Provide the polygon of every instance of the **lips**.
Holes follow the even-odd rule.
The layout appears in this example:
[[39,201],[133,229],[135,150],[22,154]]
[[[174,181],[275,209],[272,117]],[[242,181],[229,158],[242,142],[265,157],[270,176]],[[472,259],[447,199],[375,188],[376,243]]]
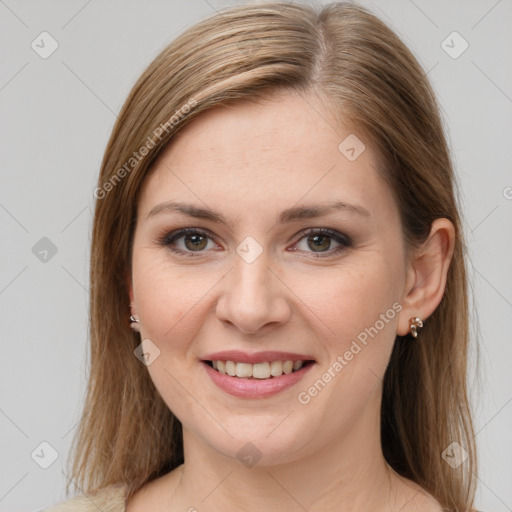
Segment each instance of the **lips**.
[[315,362],[312,356],[301,354],[285,352],[269,351],[250,354],[239,351],[224,351],[207,355],[201,362],[207,373],[215,384],[227,393],[244,398],[265,398],[280,392],[292,386],[302,378],[311,368]]

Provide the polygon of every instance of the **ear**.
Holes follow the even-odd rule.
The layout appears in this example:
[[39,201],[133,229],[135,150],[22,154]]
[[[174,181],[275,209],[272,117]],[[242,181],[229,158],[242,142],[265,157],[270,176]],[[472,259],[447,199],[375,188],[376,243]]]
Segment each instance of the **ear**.
[[403,308],[400,314],[397,329],[397,335],[404,336],[410,332],[409,319],[417,316],[424,321],[433,313],[441,301],[445,290],[447,275],[455,245],[455,229],[451,221],[445,218],[437,218],[432,223],[429,236],[422,246],[415,251],[408,264],[407,276],[402,303]]
[[130,305],[132,305],[132,309],[134,313],[136,313],[135,308],[134,296],[133,289],[132,279],[130,270],[127,270],[125,274],[125,280],[127,291],[128,289]]

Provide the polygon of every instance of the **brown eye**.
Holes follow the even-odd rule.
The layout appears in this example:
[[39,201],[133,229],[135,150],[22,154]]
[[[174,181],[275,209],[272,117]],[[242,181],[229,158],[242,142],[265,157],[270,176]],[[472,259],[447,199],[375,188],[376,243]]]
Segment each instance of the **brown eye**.
[[184,241],[186,248],[192,251],[204,249],[207,245],[207,237],[200,234],[188,234],[184,236]]
[[317,249],[322,252],[329,249],[331,244],[331,238],[326,235],[322,235],[316,234],[308,236],[308,243],[309,247],[316,251]]
[[[325,257],[320,253],[325,253],[325,256],[329,256],[344,250],[352,245],[351,239],[347,236],[334,230],[326,228],[314,229],[313,228],[304,231],[299,234],[300,238],[298,242],[295,244],[299,250],[312,254],[316,257]],[[333,244],[335,245],[333,249]]]
[[214,249],[217,245],[214,241],[212,236],[207,232],[202,230],[191,228],[184,228],[168,234],[159,240],[159,244],[178,254],[191,257],[200,256],[209,249]]

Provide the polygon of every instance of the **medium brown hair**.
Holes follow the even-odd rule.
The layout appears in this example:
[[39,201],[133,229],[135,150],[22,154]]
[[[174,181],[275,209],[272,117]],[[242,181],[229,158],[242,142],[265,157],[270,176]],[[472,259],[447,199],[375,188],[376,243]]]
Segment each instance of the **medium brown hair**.
[[[178,131],[197,116],[215,106],[265,98],[273,88],[303,93],[314,92],[325,99],[339,119],[363,132],[381,156],[379,170],[388,182],[399,208],[406,247],[412,249],[427,240],[433,219],[446,217],[454,224],[457,237],[442,301],[426,322],[417,341],[398,335],[384,379],[381,418],[382,447],[385,458],[396,472],[418,483],[450,511],[470,510],[474,495],[476,464],[473,429],[466,385],[468,341],[468,299],[464,244],[457,204],[455,178],[436,99],[422,68],[408,49],[390,29],[367,10],[349,3],[334,3],[317,10],[309,5],[279,3],[231,8],[192,26],[162,51],[141,76],[129,94],[113,130],[104,155],[97,187],[90,266],[90,375],[82,418],[74,438],[72,478],[76,487],[88,492],[118,482],[128,483],[129,497],[145,484],[183,463],[181,424],[165,404],[152,382],[146,367],[133,355],[141,337],[129,328],[129,297],[126,280],[131,268],[131,253],[138,195],[151,164]],[[455,441],[470,455],[457,469],[443,461],[442,452]]]

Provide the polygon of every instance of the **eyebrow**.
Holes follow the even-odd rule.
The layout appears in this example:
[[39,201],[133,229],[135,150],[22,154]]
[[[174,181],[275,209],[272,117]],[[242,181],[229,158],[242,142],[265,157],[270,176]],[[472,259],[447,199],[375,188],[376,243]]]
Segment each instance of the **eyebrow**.
[[[341,201],[332,202],[315,205],[310,205],[290,208],[282,211],[279,215],[278,222],[283,223],[289,222],[300,219],[309,219],[324,216],[335,211],[345,211],[367,217],[371,216],[370,212],[361,206]],[[185,203],[170,201],[154,206],[145,219],[147,219],[161,213],[178,212],[191,217],[208,220],[222,224],[227,225],[227,221],[221,213],[208,209]]]

